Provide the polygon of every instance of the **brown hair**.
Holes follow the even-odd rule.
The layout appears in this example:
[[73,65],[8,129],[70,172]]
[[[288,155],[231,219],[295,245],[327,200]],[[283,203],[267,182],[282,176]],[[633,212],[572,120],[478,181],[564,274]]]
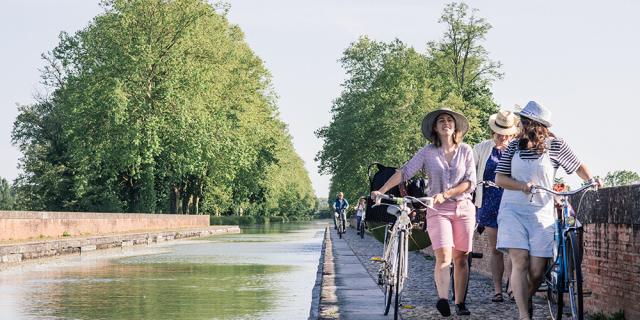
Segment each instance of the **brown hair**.
[[459,143],[458,138],[459,136],[458,125],[456,121],[456,118],[452,116],[452,115],[445,112],[439,115],[435,118],[434,123],[432,126],[431,136],[433,143],[436,147],[440,147],[442,146],[442,142],[436,130],[437,124],[438,119],[443,115],[450,115],[453,120],[455,125],[455,129],[452,138],[454,145],[458,145]]
[[549,130],[546,126],[538,122],[522,116],[521,121],[522,125],[522,129],[517,137],[519,140],[519,149],[522,150],[527,150],[527,149],[535,151],[538,154],[543,154],[546,150],[546,139],[550,137],[556,137]]

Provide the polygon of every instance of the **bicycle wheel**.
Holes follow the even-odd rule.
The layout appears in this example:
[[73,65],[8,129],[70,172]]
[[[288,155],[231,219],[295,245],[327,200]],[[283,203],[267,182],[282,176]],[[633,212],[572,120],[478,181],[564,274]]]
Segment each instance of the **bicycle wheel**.
[[563,281],[561,272],[554,271],[552,266],[552,269],[545,274],[545,281],[547,284],[547,300],[550,313],[552,319],[557,320],[562,319],[564,303],[563,298]]
[[340,239],[342,239],[343,228],[342,219],[339,219],[338,223],[337,232],[339,236]]
[[568,259],[567,273],[569,301],[573,320],[584,320],[583,309],[583,283],[581,265],[582,258],[581,251],[581,245],[578,241],[578,238],[574,232],[569,232],[566,243],[567,245],[567,261]]
[[455,291],[454,272],[455,270],[453,262],[450,265],[450,291],[449,289],[450,295],[450,301],[455,301]]
[[[455,303],[456,292],[455,291],[455,285],[454,276],[455,270],[453,262],[452,261],[450,268],[450,301],[454,302]],[[467,259],[468,263],[467,269],[468,268],[465,290],[462,294],[463,294],[463,297],[462,302],[464,303],[466,300],[466,296],[468,289],[470,277],[470,273],[473,256],[472,257],[472,252],[470,252]]]
[[405,231],[401,231],[398,233],[397,250],[397,261],[395,289],[394,319],[397,320],[399,316],[399,310],[400,304],[403,285],[403,281],[405,274],[406,257],[405,256]]
[[387,258],[384,262],[383,276],[384,280],[385,307],[384,312],[385,317],[389,313],[392,302],[394,291],[394,287],[397,281],[396,282],[397,273],[396,275],[397,255],[397,238],[393,237],[389,237],[385,247],[385,252],[388,245],[389,247],[389,254]]
[[363,219],[360,223],[359,229],[359,233],[362,240],[364,238],[365,226],[365,222]]

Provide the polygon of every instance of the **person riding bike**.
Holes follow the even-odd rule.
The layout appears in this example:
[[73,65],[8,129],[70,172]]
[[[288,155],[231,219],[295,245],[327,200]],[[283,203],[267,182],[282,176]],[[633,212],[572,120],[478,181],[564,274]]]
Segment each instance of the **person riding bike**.
[[333,205],[334,213],[334,228],[337,229],[337,219],[340,218],[344,226],[346,223],[346,210],[349,206],[348,202],[344,197],[344,193],[339,191],[338,196]]
[[365,222],[362,221],[362,217],[366,209],[366,200],[364,197],[360,197],[358,204],[354,208],[356,212],[356,227],[357,233],[359,236],[360,232],[360,224]]

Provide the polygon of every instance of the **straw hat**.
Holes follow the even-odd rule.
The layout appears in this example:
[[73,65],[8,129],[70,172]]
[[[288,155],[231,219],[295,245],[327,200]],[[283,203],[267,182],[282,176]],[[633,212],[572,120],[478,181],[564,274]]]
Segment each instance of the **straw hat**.
[[469,123],[465,116],[448,108],[442,108],[429,112],[424,118],[421,126],[422,132],[424,137],[431,142],[433,142],[432,129],[435,124],[436,119],[442,114],[446,114],[450,115],[454,118],[456,125],[456,129],[458,132],[458,138],[461,139],[465,135],[469,128]]
[[503,110],[499,110],[497,114],[490,115],[488,123],[492,131],[501,135],[515,135],[518,131],[518,120],[514,113],[510,111]]

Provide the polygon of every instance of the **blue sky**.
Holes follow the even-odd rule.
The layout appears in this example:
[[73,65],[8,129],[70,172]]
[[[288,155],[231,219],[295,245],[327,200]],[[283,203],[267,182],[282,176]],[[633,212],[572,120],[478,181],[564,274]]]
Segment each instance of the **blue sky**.
[[[553,131],[566,140],[581,160],[587,164],[595,174],[604,175],[609,171],[620,169],[640,171],[635,139],[640,104],[635,94],[640,86],[640,45],[637,40],[640,21],[635,16],[640,10],[640,2],[614,0],[605,2],[565,1],[466,1],[493,25],[485,43],[492,59],[502,61],[505,78],[494,83],[493,90],[496,101],[509,110],[515,103],[523,105],[529,100],[536,100],[552,110]],[[247,41],[272,73],[282,119],[288,124],[296,149],[305,162],[317,194],[327,196],[330,177],[319,175],[313,159],[322,146],[312,132],[330,121],[330,105],[340,93],[344,73],[337,61],[346,47],[362,34],[376,40],[389,41],[397,38],[424,53],[427,41],[440,39],[444,27],[437,22],[446,1],[400,0],[396,1],[334,0],[319,1],[301,0],[232,0],[229,19],[244,31]],[[18,150],[10,144],[10,131],[17,112],[16,103],[25,104],[33,102],[33,95],[42,89],[39,83],[40,54],[55,47],[59,31],[74,32],[88,24],[93,17],[102,11],[97,1],[80,0],[34,1],[0,1],[0,32],[3,42],[0,58],[0,177],[14,179],[17,175]],[[571,184],[577,184],[578,178],[567,178]]]

